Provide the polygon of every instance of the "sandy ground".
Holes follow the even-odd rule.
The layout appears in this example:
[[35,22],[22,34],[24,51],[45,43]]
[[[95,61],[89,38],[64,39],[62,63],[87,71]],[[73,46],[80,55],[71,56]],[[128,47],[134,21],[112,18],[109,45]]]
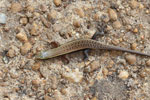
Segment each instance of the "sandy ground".
[[0,100],[150,100],[150,61],[149,57],[126,53],[117,51],[91,50],[88,61],[83,60],[84,55],[82,51],[76,52],[46,60],[35,60],[35,55],[41,51],[54,48],[67,42],[68,41],[79,38],[91,38],[95,32],[102,32],[105,34],[97,37],[97,41],[101,42],[105,44],[120,46],[126,48],[135,50],[150,54],[150,0],[74,0],[0,0],[0,17],[2,13],[6,15],[6,22],[2,23],[0,18]]

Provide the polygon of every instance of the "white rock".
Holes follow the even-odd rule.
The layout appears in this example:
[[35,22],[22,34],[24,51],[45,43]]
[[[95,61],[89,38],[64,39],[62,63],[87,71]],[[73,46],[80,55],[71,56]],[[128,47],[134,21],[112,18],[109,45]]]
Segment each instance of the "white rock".
[[6,23],[7,17],[4,13],[0,13],[0,22],[1,24],[5,24]]

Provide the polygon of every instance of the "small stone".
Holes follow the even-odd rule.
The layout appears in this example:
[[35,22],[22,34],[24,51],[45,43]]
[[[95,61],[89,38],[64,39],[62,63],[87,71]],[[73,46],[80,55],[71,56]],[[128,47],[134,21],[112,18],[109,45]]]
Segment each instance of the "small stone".
[[64,96],[65,94],[66,96],[67,92],[65,88],[63,88],[62,87],[61,92]]
[[97,12],[94,16],[94,20],[97,21],[99,20],[99,14]]
[[40,8],[42,12],[46,12],[48,8],[47,7],[46,5],[41,5]]
[[15,50],[13,49],[9,49],[7,53],[7,56],[12,58],[13,57],[16,55],[15,52]]
[[136,57],[133,55],[126,55],[126,57],[125,57],[127,62],[132,65],[136,63]]
[[52,84],[52,89],[57,89],[58,81],[57,82],[57,78],[58,77],[54,76],[52,78],[51,76]]
[[98,100],[97,97],[94,97],[90,100]]
[[28,19],[25,17],[26,18],[21,18],[20,21],[21,24],[26,25],[28,23]]
[[48,96],[44,96],[44,100],[54,100],[54,99]]
[[7,17],[4,13],[0,13],[0,24],[6,24]]
[[138,6],[138,2],[134,0],[132,0],[130,3],[130,7],[133,9],[137,8]]
[[118,45],[120,43],[118,39],[113,39],[112,42],[113,45]]
[[33,23],[30,33],[31,35],[36,36],[40,34],[37,32],[37,31],[39,27],[38,26],[36,23]]
[[32,80],[32,85],[37,86],[41,83],[40,82],[39,80]]
[[40,69],[40,62],[35,63],[32,67],[32,70],[37,71]]
[[99,62],[100,61],[93,61],[90,65],[91,70],[89,71],[92,72],[96,70],[100,67]]
[[34,12],[34,7],[32,6],[28,6],[27,9],[27,11],[32,12]]
[[146,61],[146,65],[149,66],[150,66],[150,59]]
[[143,9],[144,7],[144,5],[140,3],[139,4],[139,9]]
[[49,12],[47,16],[48,20],[55,19],[56,19],[57,15],[57,11],[53,10],[51,10],[50,13]]
[[122,72],[121,70],[118,77],[123,80],[127,79],[129,77],[129,73],[127,71],[123,70]]
[[22,9],[22,7],[20,3],[12,3],[11,6],[11,11],[15,13],[20,12]]
[[76,28],[79,28],[81,25],[79,20],[75,20],[74,19],[73,24]]
[[110,60],[108,64],[107,68],[112,68],[114,64],[114,61],[112,60]]
[[77,14],[81,17],[84,17],[84,11],[81,9],[77,9],[79,8],[75,9]]
[[60,1],[62,0],[53,0],[53,1],[56,6],[60,6],[62,2]]
[[106,76],[108,75],[108,69],[106,68],[105,67],[102,71],[105,77]]
[[117,29],[121,28],[122,25],[121,25],[120,21],[117,21],[113,22],[113,28]]
[[82,81],[83,77],[83,73],[78,71],[80,70],[78,69],[73,70],[75,71],[71,71],[63,73],[62,76],[69,81],[74,83],[78,83]]
[[24,44],[21,48],[21,54],[24,55],[28,53],[28,52],[32,47],[32,45],[28,42],[24,43]]
[[148,14],[150,13],[150,11],[148,10],[146,10],[145,13]]
[[136,28],[134,28],[133,31],[134,33],[138,33],[138,29]]
[[135,43],[134,42],[131,46],[131,48],[132,50],[136,50],[137,44]]
[[23,42],[27,42],[28,40],[26,33],[23,31],[19,32],[16,36],[16,38]]
[[110,20],[114,20],[113,21],[117,20],[117,13],[112,9],[108,9],[108,13]]

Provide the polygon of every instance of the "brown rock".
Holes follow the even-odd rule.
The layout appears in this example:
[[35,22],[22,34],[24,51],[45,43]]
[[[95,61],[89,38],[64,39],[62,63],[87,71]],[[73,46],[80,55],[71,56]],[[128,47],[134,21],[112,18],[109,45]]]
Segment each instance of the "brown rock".
[[37,32],[39,27],[38,26],[36,23],[33,23],[30,33],[31,35],[35,36],[39,35],[39,32]]
[[121,70],[118,77],[123,80],[127,79],[129,75],[130,74],[126,71],[124,69],[122,72]]
[[125,57],[127,62],[132,65],[133,64],[137,63],[136,62],[136,57],[133,55],[128,55]]
[[34,7],[32,6],[28,6],[27,9],[27,11],[32,12],[34,12]]
[[9,57],[13,57],[16,56],[15,51],[14,49],[9,49],[7,53],[8,58]]
[[56,6],[60,6],[62,2],[60,1],[62,0],[53,0],[53,1]]
[[66,89],[64,88],[62,88],[60,92],[64,95],[68,94],[67,93]]
[[131,46],[131,48],[132,50],[136,50],[137,44],[135,43],[134,42]]
[[96,70],[100,67],[99,62],[100,61],[93,61],[90,65],[91,69],[90,72],[92,72]]
[[22,7],[20,3],[12,3],[11,6],[11,11],[15,13],[20,12],[22,9]]
[[138,33],[138,29],[136,28],[134,28],[133,31],[134,33]]
[[108,69],[106,68],[105,67],[102,71],[105,77],[106,76],[108,75]]
[[137,1],[133,0],[130,2],[130,7],[134,9],[138,7],[138,5],[139,5]]
[[28,23],[28,19],[25,17],[26,18],[21,18],[20,21],[21,24],[26,25]]
[[79,20],[74,20],[73,25],[77,28],[79,28],[81,25]]
[[50,13],[49,12],[47,16],[48,20],[55,19],[56,19],[57,15],[57,11],[53,10],[51,10]]
[[77,14],[81,17],[84,17],[84,11],[81,9],[77,9],[79,8],[75,9]]
[[36,71],[40,69],[40,62],[35,63],[32,67],[32,70]]
[[112,9],[108,9],[108,14],[110,19],[114,21],[117,20],[117,13]]
[[121,28],[122,25],[121,25],[120,21],[117,21],[113,22],[113,28],[117,29]]
[[149,66],[150,66],[150,59],[146,61],[146,65]]
[[26,33],[23,31],[22,31],[16,35],[16,38],[23,42],[27,42],[28,40]]
[[54,99],[48,96],[44,96],[44,100],[54,100]]
[[39,80],[32,80],[32,85],[37,86],[41,83],[40,82]]
[[32,47],[32,45],[28,42],[24,43],[24,44],[21,48],[21,54],[24,55],[28,53],[28,52]]

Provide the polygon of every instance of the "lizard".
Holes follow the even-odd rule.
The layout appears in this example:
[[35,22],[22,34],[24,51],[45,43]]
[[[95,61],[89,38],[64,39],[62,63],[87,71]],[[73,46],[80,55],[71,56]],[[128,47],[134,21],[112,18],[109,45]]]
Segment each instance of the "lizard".
[[93,49],[108,50],[114,50],[127,52],[136,54],[150,57],[150,54],[143,53],[138,51],[128,49],[117,46],[107,45],[101,43],[95,40],[91,39],[86,39],[80,38],[82,39],[76,39],[68,42],[56,48],[44,51],[43,51],[39,53],[34,57],[37,59],[47,59],[55,57],[69,53],[80,50],[85,49]]

